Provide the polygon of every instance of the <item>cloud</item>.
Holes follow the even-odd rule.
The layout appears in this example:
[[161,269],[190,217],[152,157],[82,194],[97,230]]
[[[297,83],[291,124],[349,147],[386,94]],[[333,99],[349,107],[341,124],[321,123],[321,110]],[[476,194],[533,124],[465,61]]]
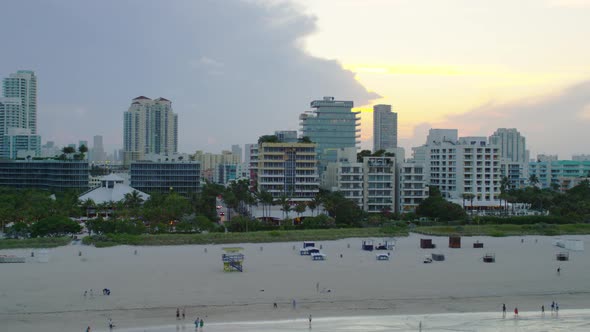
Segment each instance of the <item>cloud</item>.
[[590,0],[548,0],[546,4],[550,7],[572,8],[590,7]]
[[[179,116],[179,132],[180,150],[189,152],[199,149],[218,151],[236,143],[255,142],[258,136],[282,129],[298,129],[298,115],[309,108],[310,101],[329,95],[341,99],[353,100],[357,106],[366,105],[380,96],[366,90],[355,78],[354,73],[343,69],[338,62],[314,57],[302,50],[302,41],[316,30],[316,19],[288,1],[212,1],[175,0],[172,5],[168,2],[145,0],[109,0],[98,2],[81,2],[73,0],[53,1],[35,1],[0,2],[0,12],[27,12],[32,23],[22,26],[18,15],[8,15],[0,21],[0,31],[12,31],[11,47],[3,49],[0,75],[4,76],[18,69],[36,69],[39,81],[39,130],[43,137],[56,137],[60,144],[70,143],[58,137],[89,139],[96,134],[105,134],[105,141],[122,146],[123,114],[135,96],[162,97],[172,100],[174,110]],[[73,113],[56,111],[62,105],[75,105],[88,111],[84,119],[72,125]]]
[[587,128],[590,124],[590,80],[570,86],[553,95],[524,99],[513,103],[501,104],[489,103],[467,113],[448,116],[445,121],[433,125],[439,128],[459,128],[461,136],[473,135],[478,136],[489,136],[498,128],[517,128],[527,139],[527,147],[534,153],[558,153],[562,159],[568,158],[572,154],[587,152],[588,148],[587,142],[590,141],[590,132]]

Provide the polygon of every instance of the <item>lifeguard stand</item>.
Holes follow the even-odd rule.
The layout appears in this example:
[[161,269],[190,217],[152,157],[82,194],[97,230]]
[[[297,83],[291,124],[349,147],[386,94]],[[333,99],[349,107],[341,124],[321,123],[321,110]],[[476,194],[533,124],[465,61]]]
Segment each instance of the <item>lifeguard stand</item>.
[[237,271],[239,272],[243,272],[243,266],[244,256],[240,251],[244,249],[240,247],[229,247],[227,248],[221,248],[226,252],[222,256],[224,267],[224,272],[233,272]]

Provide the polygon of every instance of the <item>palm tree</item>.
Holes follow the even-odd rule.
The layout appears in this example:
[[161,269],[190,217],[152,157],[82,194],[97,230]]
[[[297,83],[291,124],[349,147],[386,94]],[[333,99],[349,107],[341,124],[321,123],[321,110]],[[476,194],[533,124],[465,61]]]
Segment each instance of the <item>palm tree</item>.
[[288,197],[286,195],[282,195],[279,199],[276,200],[276,203],[281,206],[281,210],[283,211],[284,220],[288,218],[288,215],[291,210],[290,202]]
[[529,182],[531,186],[536,186],[540,182],[538,178],[535,174],[531,174],[529,177]]
[[81,202],[80,203],[81,207],[86,211],[86,215],[88,219],[89,218],[89,214],[91,209],[96,208],[96,203],[90,198],[89,198]]
[[124,202],[126,207],[132,209],[138,208],[143,202],[143,199],[137,190],[133,190],[133,191],[124,195]]
[[299,218],[301,215],[301,213],[305,212],[305,211],[307,207],[307,203],[303,201],[301,201],[297,203],[294,209],[298,216]]
[[322,199],[319,193],[315,195],[312,200],[308,202],[308,206],[312,212],[312,216],[314,213],[313,213],[316,208],[319,208]]
[[[263,210],[263,217],[268,217],[270,214],[270,207],[273,203],[273,197],[271,193],[265,190],[263,190],[258,193],[258,199],[261,204],[262,204]],[[265,207],[269,208],[268,209],[268,214],[265,214]]]

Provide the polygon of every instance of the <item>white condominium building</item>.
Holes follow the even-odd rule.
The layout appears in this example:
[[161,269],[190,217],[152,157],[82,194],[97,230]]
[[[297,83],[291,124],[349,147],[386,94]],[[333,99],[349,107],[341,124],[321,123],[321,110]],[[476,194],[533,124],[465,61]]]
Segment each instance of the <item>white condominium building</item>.
[[356,152],[356,148],[344,148],[338,150],[337,157],[337,162],[328,163],[322,185],[326,189],[334,191],[340,191],[345,197],[354,201],[359,207],[368,212],[396,211],[396,170],[395,157],[388,157],[384,156],[376,157],[372,156],[364,157],[362,162],[357,162]]
[[465,195],[473,195],[473,206],[498,206],[499,202],[501,170],[500,171],[501,153],[500,146],[488,143],[486,137],[465,137],[454,139],[453,135],[437,135],[441,131],[430,130],[435,135],[429,135],[429,139],[426,145],[426,152],[425,161],[428,173],[429,185],[437,187],[445,199],[460,203]]
[[419,204],[428,197],[429,193],[428,182],[429,184],[428,175],[429,175],[427,171],[424,163],[418,162],[406,162],[401,164],[399,180],[400,182],[400,213],[414,212]]
[[257,155],[257,167],[250,169],[256,172],[253,178],[257,186],[259,192],[266,191],[272,194],[275,199],[284,196],[293,201],[308,201],[313,199],[319,192],[319,176],[317,167],[316,144],[314,143],[260,142]]

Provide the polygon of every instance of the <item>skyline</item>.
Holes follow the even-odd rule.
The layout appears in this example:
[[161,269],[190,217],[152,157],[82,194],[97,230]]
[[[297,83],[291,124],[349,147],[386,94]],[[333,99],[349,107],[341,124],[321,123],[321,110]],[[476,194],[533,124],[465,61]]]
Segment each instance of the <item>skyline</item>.
[[[538,153],[558,154],[562,159],[574,154],[587,153],[584,143],[590,136],[584,129],[590,120],[590,48],[581,37],[590,33],[590,1],[523,1],[515,5],[505,1],[484,5],[459,1],[447,3],[371,0],[364,6],[355,1],[237,1],[229,3],[176,1],[173,7],[157,1],[145,2],[131,1],[82,4],[65,0],[57,1],[0,4],[4,12],[29,12],[33,23],[12,34],[0,66],[0,75],[5,76],[20,69],[34,69],[39,79],[39,133],[45,141],[53,140],[62,145],[103,135],[107,152],[122,147],[123,115],[131,99],[141,95],[161,96],[171,100],[179,119],[179,151],[192,153],[196,150],[215,152],[228,149],[237,142],[255,142],[258,136],[274,130],[299,130],[298,115],[310,109],[309,102],[327,95],[342,100],[353,100],[360,110],[370,110],[374,104],[390,104],[399,117],[399,143],[410,156],[411,147],[423,144],[429,128],[458,128],[461,136],[489,136],[498,128],[517,128],[526,138],[532,156]],[[372,148],[372,112],[362,112],[362,148]],[[5,31],[19,20],[18,15],[9,15],[0,25]],[[527,13],[527,20],[520,19],[522,13]]]

